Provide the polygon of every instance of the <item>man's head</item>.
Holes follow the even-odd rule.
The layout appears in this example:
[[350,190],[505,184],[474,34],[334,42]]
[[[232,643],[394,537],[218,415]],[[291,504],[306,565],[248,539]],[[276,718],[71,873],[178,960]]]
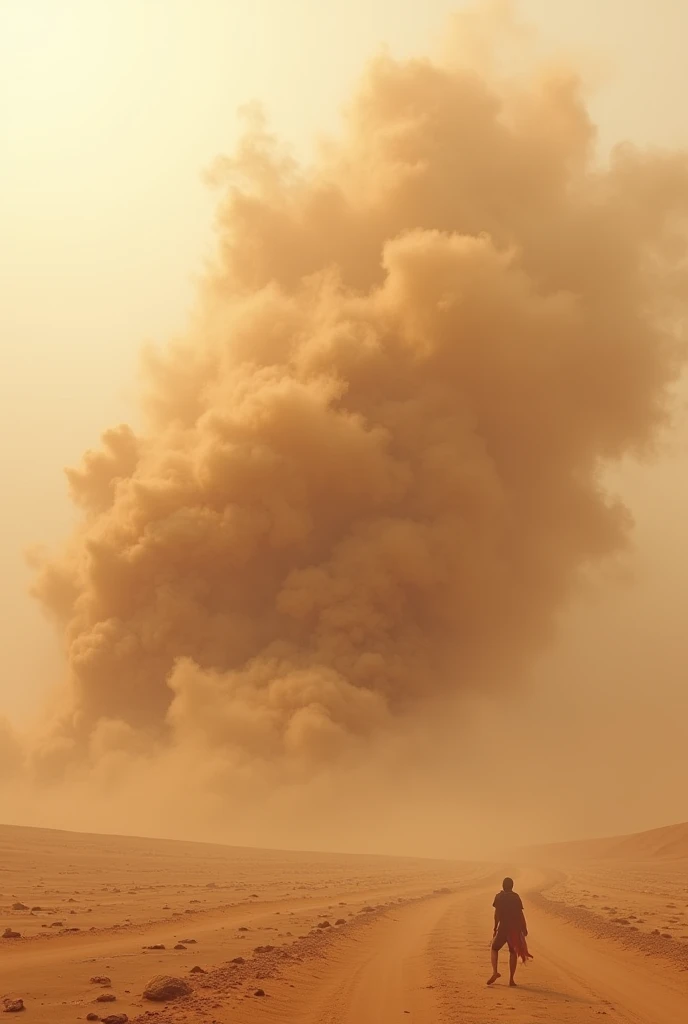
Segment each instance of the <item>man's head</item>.
[[514,884],[513,879],[509,877],[505,877],[503,881],[503,891],[512,891]]

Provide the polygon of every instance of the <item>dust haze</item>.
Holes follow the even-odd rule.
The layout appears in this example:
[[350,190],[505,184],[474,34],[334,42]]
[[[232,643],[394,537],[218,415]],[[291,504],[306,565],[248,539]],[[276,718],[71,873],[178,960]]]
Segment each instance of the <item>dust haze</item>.
[[[610,469],[628,457],[651,458],[671,414],[671,397],[684,357],[680,326],[685,311],[688,156],[619,146],[602,166],[579,74],[558,64],[502,79],[478,61],[382,58],[371,61],[348,107],[342,133],[322,143],[312,164],[302,166],[271,133],[265,113],[248,106],[244,135],[234,154],[216,160],[209,175],[218,193],[217,242],[188,330],[145,357],[142,431],[114,424],[67,478],[80,523],[61,551],[38,566],[34,593],[64,640],[66,680],[36,735],[4,738],[6,819],[290,846],[468,852],[501,838],[484,796],[510,769],[515,786],[529,786],[508,726],[493,726],[515,759],[504,763],[478,741],[526,689],[535,663],[557,643],[559,618],[599,573],[613,570],[633,539],[633,518],[610,484]],[[561,681],[553,671],[546,685],[554,695]],[[534,790],[545,800],[550,779]]]

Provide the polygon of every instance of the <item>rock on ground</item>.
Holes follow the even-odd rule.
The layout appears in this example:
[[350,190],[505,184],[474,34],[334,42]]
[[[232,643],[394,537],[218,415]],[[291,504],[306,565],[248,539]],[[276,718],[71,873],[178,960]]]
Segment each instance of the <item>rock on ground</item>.
[[3,1001],[4,1012],[19,1012],[25,1010],[23,999],[19,998],[17,999],[5,998]]
[[150,980],[143,992],[144,998],[155,1001],[162,1001],[175,999],[190,994],[192,990],[190,985],[184,979],[176,977],[163,975],[159,975]]

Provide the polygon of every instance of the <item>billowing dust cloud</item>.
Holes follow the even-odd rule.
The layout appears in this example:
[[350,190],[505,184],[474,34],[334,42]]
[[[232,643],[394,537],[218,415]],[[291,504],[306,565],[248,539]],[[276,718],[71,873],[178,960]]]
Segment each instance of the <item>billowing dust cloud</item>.
[[555,621],[585,571],[624,548],[632,525],[629,512],[604,489],[604,468],[628,453],[647,453],[667,415],[669,389],[680,368],[679,320],[684,310],[688,161],[683,154],[651,154],[623,145],[603,168],[595,162],[595,135],[576,76],[563,70],[508,82],[425,60],[399,62],[384,56],[370,66],[349,108],[342,137],[323,145],[312,167],[297,164],[253,110],[235,155],[219,161],[212,174],[220,193],[217,258],[204,283],[188,334],[146,359],[145,431],[116,425],[67,477],[82,523],[61,557],[43,565],[35,592],[64,635],[69,681],[68,711],[33,757],[35,769],[53,777],[75,761],[91,764],[114,752],[192,750],[228,779],[278,766],[282,779],[309,776],[342,759],[354,765],[359,751],[448,695],[494,692],[513,684],[553,633]]

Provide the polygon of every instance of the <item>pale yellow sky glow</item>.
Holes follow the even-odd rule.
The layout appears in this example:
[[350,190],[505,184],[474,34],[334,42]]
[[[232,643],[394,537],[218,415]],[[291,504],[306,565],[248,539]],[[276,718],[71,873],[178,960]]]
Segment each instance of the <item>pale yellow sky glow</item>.
[[[0,713],[17,722],[26,722],[63,671],[56,639],[27,593],[31,578],[23,552],[34,544],[53,546],[66,536],[73,519],[62,472],[114,422],[136,422],[136,372],[142,342],[167,339],[182,328],[193,295],[193,280],[210,248],[214,198],[201,177],[216,155],[231,148],[237,134],[237,107],[256,99],[264,103],[273,129],[305,154],[317,134],[336,130],[338,113],[367,58],[385,46],[398,56],[437,51],[450,12],[469,5],[449,0],[0,0],[0,333],[3,371],[0,377],[0,478],[3,482],[0,597],[3,648],[0,669]],[[617,138],[663,146],[688,146],[684,100],[688,87],[685,40],[688,36],[688,6],[681,0],[577,0],[526,0],[514,6],[548,44],[583,57],[600,86],[591,101],[603,153]],[[676,462],[646,474],[634,470],[625,484],[638,501],[639,565],[659,594],[678,602],[688,585],[672,553],[672,538],[680,536],[688,499],[676,490]],[[662,531],[655,529],[663,501],[675,503]],[[662,628],[680,631],[678,618]]]

